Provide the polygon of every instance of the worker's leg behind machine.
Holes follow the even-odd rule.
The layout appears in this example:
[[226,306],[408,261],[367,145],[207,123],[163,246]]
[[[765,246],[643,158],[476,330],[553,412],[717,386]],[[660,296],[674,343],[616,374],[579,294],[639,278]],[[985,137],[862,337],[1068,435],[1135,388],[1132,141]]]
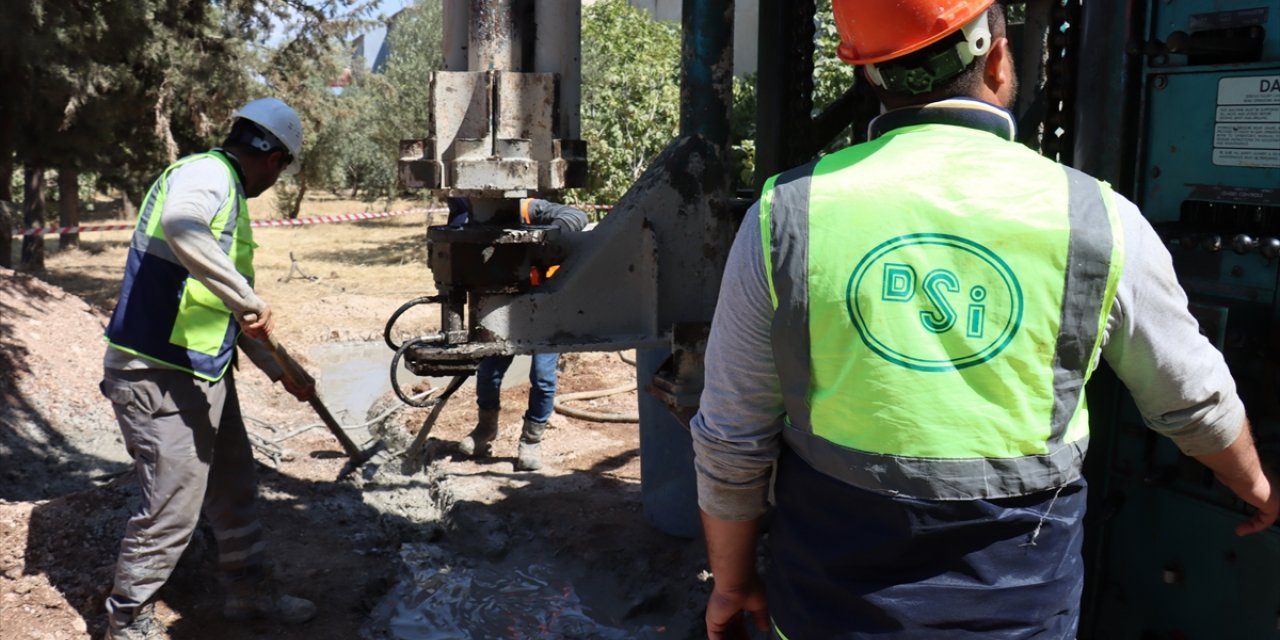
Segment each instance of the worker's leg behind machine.
[[535,353],[532,357],[530,373],[530,390],[527,410],[524,416],[515,469],[530,471],[541,469],[541,461],[540,444],[554,409],[554,399],[557,382],[558,353]]
[[482,359],[478,365],[476,376],[476,395],[479,414],[477,425],[470,434],[460,441],[458,447],[461,454],[468,457],[487,457],[491,452],[492,441],[497,437],[500,406],[500,393],[503,378],[515,356],[494,356]]

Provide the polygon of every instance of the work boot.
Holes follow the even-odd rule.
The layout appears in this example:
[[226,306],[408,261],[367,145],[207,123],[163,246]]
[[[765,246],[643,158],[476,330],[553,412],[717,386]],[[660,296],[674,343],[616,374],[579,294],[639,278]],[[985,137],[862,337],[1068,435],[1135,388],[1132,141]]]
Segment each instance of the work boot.
[[470,457],[486,457],[490,455],[492,441],[497,438],[499,413],[499,409],[480,409],[477,425],[470,434],[462,439],[458,444],[458,449],[463,456]]
[[127,624],[120,626],[115,617],[109,617],[108,629],[104,640],[168,640],[168,635],[164,626],[156,617],[154,613],[154,604],[149,603],[137,609],[132,620]]
[[535,471],[541,468],[540,443],[548,424],[547,422],[538,422],[525,417],[518,449],[518,454],[514,469],[521,471]]
[[245,584],[233,584],[229,586],[223,612],[224,619],[235,621],[245,621],[253,619],[261,619],[290,624],[300,624],[313,618],[316,612],[316,606],[309,600],[282,593],[274,579],[268,578],[255,583]]

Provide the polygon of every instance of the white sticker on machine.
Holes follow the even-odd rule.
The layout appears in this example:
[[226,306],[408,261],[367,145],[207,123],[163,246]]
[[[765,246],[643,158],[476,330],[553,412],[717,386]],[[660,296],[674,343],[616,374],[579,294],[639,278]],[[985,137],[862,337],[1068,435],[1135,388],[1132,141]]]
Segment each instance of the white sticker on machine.
[[1258,76],[1223,78],[1219,80],[1213,159],[1214,165],[1247,167],[1280,168],[1280,74],[1270,76]]

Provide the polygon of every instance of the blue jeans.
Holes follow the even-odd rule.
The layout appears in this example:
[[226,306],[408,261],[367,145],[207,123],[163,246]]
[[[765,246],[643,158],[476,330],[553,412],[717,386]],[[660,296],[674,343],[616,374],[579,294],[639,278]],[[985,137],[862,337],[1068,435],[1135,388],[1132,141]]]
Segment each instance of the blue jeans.
[[[523,418],[537,422],[548,422],[554,409],[554,400],[557,378],[558,353],[534,353],[532,357],[529,380],[531,385],[527,410]],[[476,395],[478,407],[483,410],[497,410],[500,406],[500,392],[503,378],[515,356],[494,356],[481,359],[476,375]]]

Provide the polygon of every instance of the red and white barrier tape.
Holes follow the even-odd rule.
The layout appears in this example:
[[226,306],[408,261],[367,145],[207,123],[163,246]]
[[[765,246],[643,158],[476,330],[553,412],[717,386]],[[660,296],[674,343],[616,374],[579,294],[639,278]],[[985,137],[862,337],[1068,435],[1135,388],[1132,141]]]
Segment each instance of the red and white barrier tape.
[[363,212],[359,213],[317,216],[305,218],[255,220],[250,224],[254,227],[275,227],[296,226],[365,220],[395,217],[411,213],[430,212],[440,212],[447,211],[447,208],[413,208],[387,212]]
[[[366,212],[347,214],[316,216],[306,218],[254,220],[250,223],[254,227],[283,227],[346,222],[395,217],[412,213],[430,213],[447,212],[448,208],[411,208],[402,210],[383,212]],[[13,234],[15,236],[55,235],[104,231],[131,230],[135,228],[135,223],[122,223],[118,224],[85,225],[70,227],[39,227],[22,230]],[[613,205],[572,205],[581,209],[604,210],[611,209]]]

